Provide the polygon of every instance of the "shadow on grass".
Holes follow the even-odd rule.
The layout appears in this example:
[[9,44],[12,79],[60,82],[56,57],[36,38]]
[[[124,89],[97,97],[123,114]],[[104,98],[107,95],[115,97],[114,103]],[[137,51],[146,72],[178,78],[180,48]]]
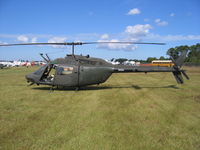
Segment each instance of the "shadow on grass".
[[[108,89],[112,89],[112,87],[100,86],[89,86],[87,87],[81,87],[78,89],[82,91],[83,90],[99,90]],[[66,91],[75,91],[76,89],[76,87],[61,87],[63,88],[60,87],[58,88],[53,88],[53,90]],[[51,90],[51,87],[35,87],[31,89],[44,90]]]
[[178,89],[180,88],[175,85],[161,86],[143,86],[143,87],[136,85],[132,85],[133,88],[139,90],[143,88],[153,88],[151,89],[158,88],[167,88]]
[[[112,89],[127,88],[133,89],[140,90],[144,88],[153,88],[151,89],[160,88],[164,88],[179,89],[176,85],[159,86],[145,86],[133,85],[127,86],[124,85],[120,86],[91,86],[81,87],[78,89],[82,91],[87,90],[97,90]],[[60,87],[58,88],[53,88],[53,90],[66,91],[75,91],[76,89],[76,87]],[[40,90],[49,90],[50,92],[51,88],[51,87],[34,87],[31,89]]]

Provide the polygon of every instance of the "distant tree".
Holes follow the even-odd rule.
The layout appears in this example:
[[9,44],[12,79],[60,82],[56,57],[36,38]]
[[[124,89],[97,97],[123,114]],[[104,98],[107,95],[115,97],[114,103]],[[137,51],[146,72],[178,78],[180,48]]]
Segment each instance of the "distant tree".
[[175,48],[170,48],[169,50],[168,48],[167,55],[168,55],[174,58],[175,59],[177,59],[179,55],[179,53],[177,49]]
[[165,57],[164,56],[160,56],[159,60],[165,60]]
[[188,45],[176,46],[178,47],[168,49],[167,54],[168,55],[174,58],[175,59],[177,59],[182,52],[186,50],[190,51],[189,52],[187,57],[185,61],[188,62],[194,62],[199,63],[200,61],[200,43],[195,44],[197,45],[187,46]]
[[187,62],[192,62],[199,63],[200,61],[200,43],[199,43],[195,45],[192,45],[190,48],[190,52],[188,54]]
[[154,60],[158,60],[157,59],[156,57],[148,57],[146,61],[149,63],[150,63]]
[[186,50],[190,50],[190,47],[186,45],[182,46],[176,46],[175,48],[171,48],[167,51],[167,55],[168,55],[174,58],[175,59],[177,59],[182,52]]

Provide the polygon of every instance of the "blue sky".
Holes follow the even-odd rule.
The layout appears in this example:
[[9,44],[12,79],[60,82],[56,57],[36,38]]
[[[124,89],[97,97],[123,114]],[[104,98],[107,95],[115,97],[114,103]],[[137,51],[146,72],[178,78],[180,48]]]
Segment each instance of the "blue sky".
[[[40,42],[52,42],[93,41],[124,41],[147,42],[164,42],[167,44],[163,46],[153,45],[115,45],[111,44],[107,45],[92,45],[76,46],[76,54],[90,55],[96,57],[107,59],[122,57],[132,59],[145,59],[152,56],[158,57],[162,56],[166,56],[166,52],[169,48],[181,45],[192,45],[200,42],[200,8],[199,10],[200,0],[169,0],[165,1],[157,0],[104,0],[99,1],[91,0],[16,0],[0,0],[0,43],[7,43]],[[42,59],[37,55],[41,52],[49,54],[51,58],[62,57],[67,53],[70,53],[70,47],[34,46],[19,46],[15,47],[0,47],[0,59],[15,60],[19,59],[38,60]]]

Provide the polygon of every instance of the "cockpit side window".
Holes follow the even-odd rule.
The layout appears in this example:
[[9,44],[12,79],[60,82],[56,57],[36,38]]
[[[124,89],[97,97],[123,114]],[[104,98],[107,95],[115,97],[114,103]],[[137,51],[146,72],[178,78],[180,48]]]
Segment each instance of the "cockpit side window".
[[57,75],[64,75],[71,74],[73,71],[73,67],[57,67]]

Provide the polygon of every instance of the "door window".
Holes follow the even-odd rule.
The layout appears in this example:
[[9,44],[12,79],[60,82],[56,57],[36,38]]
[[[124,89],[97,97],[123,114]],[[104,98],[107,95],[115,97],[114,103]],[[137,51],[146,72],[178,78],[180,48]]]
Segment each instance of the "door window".
[[58,75],[64,75],[71,74],[73,71],[73,67],[58,67],[57,72]]

